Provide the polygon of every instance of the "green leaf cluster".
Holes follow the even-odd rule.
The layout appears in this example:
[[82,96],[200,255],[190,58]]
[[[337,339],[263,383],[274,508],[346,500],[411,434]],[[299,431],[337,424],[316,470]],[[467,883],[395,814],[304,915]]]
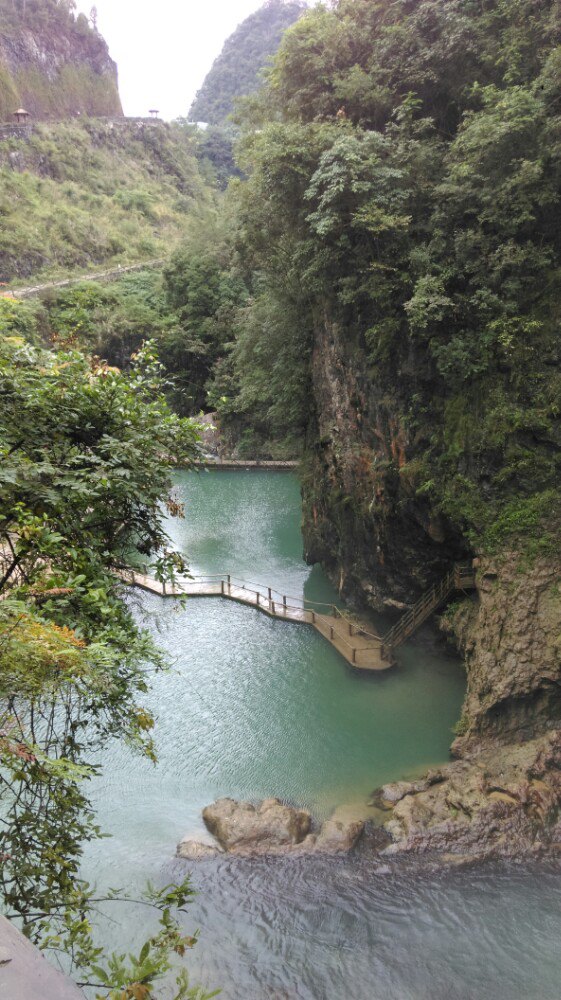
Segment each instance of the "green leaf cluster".
[[[105,995],[153,998],[156,983],[172,969],[172,954],[180,955],[195,942],[181,931],[177,916],[191,893],[188,884],[151,895],[150,902],[160,913],[160,926],[138,957],[104,956],[93,940],[91,912],[101,901],[78,874],[84,844],[101,835],[87,795],[87,782],[99,770],[98,755],[110,739],[123,739],[153,760],[152,717],[139,703],[153,671],[165,668],[165,661],[127,602],[115,571],[135,558],[155,558],[162,580],[185,568],[183,557],[171,550],[165,528],[166,514],[182,512],[172,493],[172,470],[178,462],[187,466],[197,455],[197,426],[172,414],[163,394],[162,368],[149,342],[138,352],[127,375],[77,351],[51,352],[12,335],[0,337],[0,666],[0,891],[7,914],[20,920],[27,935],[45,947],[58,949],[97,980]],[[181,973],[177,981],[176,998],[203,997]]]

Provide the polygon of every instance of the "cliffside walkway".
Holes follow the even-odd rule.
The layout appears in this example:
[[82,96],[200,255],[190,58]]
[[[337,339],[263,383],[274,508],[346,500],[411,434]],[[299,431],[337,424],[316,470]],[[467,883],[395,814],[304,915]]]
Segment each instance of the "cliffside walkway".
[[383,654],[391,657],[393,650],[402,644],[441,606],[456,592],[469,590],[475,588],[475,574],[472,566],[468,564],[456,564],[445,577],[426,592],[398,621],[383,638]]
[[30,286],[11,289],[7,287],[0,289],[0,297],[24,299],[30,298],[52,289],[64,288],[87,281],[110,281],[117,280],[126,274],[147,269],[159,267],[166,263],[166,258],[161,258],[140,262],[130,265],[113,268],[109,270],[81,275],[76,275],[66,279]]
[[136,570],[121,570],[118,575],[124,582],[164,597],[220,597],[250,606],[274,618],[313,625],[355,669],[369,671],[383,671],[394,664],[394,650],[400,645],[442,604],[457,590],[468,590],[476,586],[472,567],[456,565],[441,582],[430,589],[397,623],[385,636],[379,636],[368,627],[352,618],[334,605],[291,597],[269,588],[239,580],[230,575],[202,577],[166,584]]

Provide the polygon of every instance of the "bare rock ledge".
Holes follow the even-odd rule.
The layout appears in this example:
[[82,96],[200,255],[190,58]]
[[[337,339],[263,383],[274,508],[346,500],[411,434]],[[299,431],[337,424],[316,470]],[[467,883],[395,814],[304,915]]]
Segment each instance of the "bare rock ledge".
[[381,851],[382,856],[434,854],[439,856],[444,863],[452,863],[455,859],[518,858],[540,855],[558,855],[561,849],[561,730],[555,730],[537,739],[514,745],[497,746],[471,759],[458,761],[430,771],[423,780],[385,785],[374,793],[375,802],[388,811],[384,828],[391,842]]

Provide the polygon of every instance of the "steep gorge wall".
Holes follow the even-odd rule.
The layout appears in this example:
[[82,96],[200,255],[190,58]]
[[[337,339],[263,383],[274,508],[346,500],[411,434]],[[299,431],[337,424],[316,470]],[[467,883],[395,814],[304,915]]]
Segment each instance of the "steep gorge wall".
[[310,562],[321,561],[342,593],[354,603],[381,611],[402,609],[447,572],[454,561],[476,557],[476,594],[457,600],[443,619],[443,627],[466,659],[468,690],[455,751],[461,755],[488,741],[530,738],[561,722],[561,555],[553,535],[533,553],[520,553],[514,539],[493,557],[476,548],[437,510],[433,509],[429,497],[418,494],[411,469],[426,447],[426,435],[408,430],[406,399],[384,389],[368,376],[360,348],[350,342],[325,316],[318,325],[312,359],[313,402],[304,479],[304,535],[306,556]]
[[477,597],[459,603],[443,620],[443,625],[455,638],[465,658],[468,685],[462,718],[458,727],[460,733],[452,748],[457,755],[466,755],[486,744],[531,739],[552,728],[561,727],[561,552],[554,550],[530,563],[515,552],[505,552],[500,557],[480,559],[477,574]]
[[324,316],[316,328],[312,365],[313,400],[304,483],[304,531],[307,559],[322,561],[334,581],[355,604],[391,611],[410,603],[457,559],[475,555],[477,591],[457,598],[442,616],[441,627],[465,658],[467,689],[456,737],[450,749],[457,762],[429,772],[423,779],[384,786],[374,794],[374,802],[387,811],[381,844],[382,856],[420,855],[447,862],[464,859],[557,854],[561,838],[561,556],[553,534],[529,552],[514,539],[494,556],[478,551],[421,495],[407,471],[423,453],[427,438],[408,429],[406,396],[384,390],[368,376],[363,354]]
[[312,363],[313,398],[304,481],[304,531],[306,556],[310,562],[321,561],[345,597],[380,611],[404,607],[449,570],[451,562],[468,557],[470,547],[424,496],[417,496],[414,474],[416,458],[422,454],[427,441],[420,433],[412,434],[405,419],[407,401],[369,378],[367,360],[358,345],[352,346],[342,330],[325,315],[316,326]]
[[19,21],[11,9],[12,20],[4,20],[0,4],[0,121],[9,121],[16,109],[22,106],[36,119],[59,119],[80,114],[93,116],[122,115],[122,109],[118,91],[117,68],[110,56],[106,42],[98,33],[89,28],[86,19],[82,17],[75,21],[70,17],[63,17],[54,7],[51,17],[35,22],[22,16]]

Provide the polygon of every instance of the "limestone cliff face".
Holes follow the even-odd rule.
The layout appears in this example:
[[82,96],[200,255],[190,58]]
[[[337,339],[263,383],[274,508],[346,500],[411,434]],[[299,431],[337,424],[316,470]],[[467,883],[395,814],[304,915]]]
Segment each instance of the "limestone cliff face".
[[116,65],[110,57],[106,41],[96,32],[91,29],[82,14],[77,20],[47,3],[45,18],[34,21],[22,13],[19,20],[13,8],[9,9],[10,19],[0,18],[0,121],[10,121],[13,112],[22,105],[36,119],[58,119],[84,114],[95,116],[123,115],[118,90]]
[[448,570],[454,561],[478,555],[477,590],[445,624],[465,658],[469,684],[462,722],[464,734],[454,747],[457,753],[484,738],[528,738],[561,717],[561,554],[553,550],[531,562],[513,551],[494,559],[480,557],[445,519],[432,509],[428,498],[417,493],[414,477],[415,462],[425,450],[429,431],[412,433],[407,423],[409,385],[406,366],[398,373],[396,393],[384,392],[366,368],[359,348],[350,346],[337,327],[324,318],[318,323],[312,361],[313,406],[303,486],[305,548],[309,562],[321,561],[346,597],[381,610],[411,602]]
[[555,551],[529,564],[522,562],[516,553],[510,552],[497,559],[482,559],[477,574],[478,590],[476,599],[465,601],[455,612],[444,619],[445,627],[454,635],[465,658],[468,684],[461,727],[464,731],[454,744],[453,751],[461,756],[491,741],[506,742],[531,738],[561,723],[561,555]]
[[[375,800],[392,809],[384,826],[389,842],[385,854],[426,853],[456,856],[510,856],[558,850],[561,845],[561,639],[561,556],[552,545],[542,556],[525,560],[514,550],[493,559],[478,554],[477,590],[448,610],[442,625],[465,657],[468,689],[452,752],[459,760],[414,783],[401,782],[377,792]],[[364,354],[325,319],[318,323],[312,363],[314,399],[303,488],[305,548],[309,561],[320,560],[347,597],[383,610],[411,601],[448,569],[454,560],[476,555],[453,528],[431,509],[430,501],[416,492],[414,465],[427,446],[426,433],[409,430],[407,400],[411,390],[406,364],[401,367],[394,394],[384,391],[364,366]]]
[[[317,326],[312,361],[313,406],[303,487],[305,551],[309,562],[321,561],[344,596],[382,611],[416,599],[425,588],[445,573],[453,560],[465,558],[469,553],[463,541],[425,499],[416,496],[415,461],[427,443],[419,433],[412,434],[404,417],[408,410],[406,399],[383,391],[369,375],[364,354],[347,344],[338,327],[323,316]],[[403,372],[403,393],[408,389],[407,372]]]

